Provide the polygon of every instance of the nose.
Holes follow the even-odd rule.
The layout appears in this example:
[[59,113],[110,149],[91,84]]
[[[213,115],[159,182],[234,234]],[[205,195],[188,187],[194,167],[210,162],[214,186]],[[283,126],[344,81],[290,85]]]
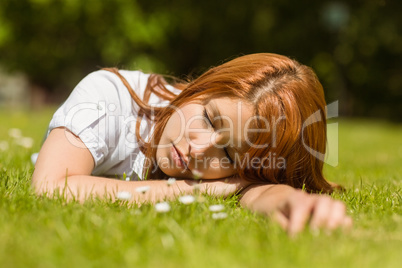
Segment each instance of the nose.
[[217,149],[217,145],[219,145],[222,141],[223,136],[218,133],[211,131],[204,131],[206,132],[192,133],[189,137],[189,142],[188,140],[189,148],[189,154],[192,158],[197,159],[205,155],[206,154],[211,154],[213,157],[214,155],[213,151]]

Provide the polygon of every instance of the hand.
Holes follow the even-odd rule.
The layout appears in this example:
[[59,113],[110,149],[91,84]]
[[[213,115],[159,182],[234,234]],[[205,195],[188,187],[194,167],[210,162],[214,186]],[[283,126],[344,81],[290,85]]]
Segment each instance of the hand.
[[285,230],[287,230],[290,235],[294,235],[303,230],[306,225],[308,225],[312,231],[318,231],[321,229],[325,230],[329,232],[338,228],[349,229],[352,225],[352,219],[346,215],[346,208],[344,203],[324,195],[310,194],[297,190],[290,195],[281,203],[276,208],[273,213],[274,218],[281,226]]

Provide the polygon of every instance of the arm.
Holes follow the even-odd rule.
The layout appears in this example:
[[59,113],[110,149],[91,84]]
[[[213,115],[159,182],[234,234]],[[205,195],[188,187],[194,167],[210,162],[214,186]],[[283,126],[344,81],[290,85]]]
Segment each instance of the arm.
[[[145,181],[123,181],[91,176],[94,166],[94,162],[91,154],[80,139],[64,128],[59,128],[51,131],[40,152],[33,176],[33,186],[38,194],[53,193],[59,191],[65,193],[67,198],[74,197],[81,201],[91,196],[103,197],[106,195],[114,199],[117,192],[122,191],[130,192],[134,202],[154,202],[165,199],[171,199],[183,194],[190,194],[194,192],[193,180],[179,180],[172,186],[168,186],[166,181],[155,180]],[[224,196],[234,193],[245,186],[240,202],[242,206],[249,208],[253,211],[273,216],[282,226],[292,234],[301,231],[311,216],[310,227],[315,228],[324,227],[331,230],[338,227],[351,225],[351,219],[345,215],[345,205],[341,202],[333,200],[327,196],[310,195],[284,185],[248,185],[239,179],[231,179],[230,181],[216,180],[208,180],[199,185],[199,190],[213,195]],[[135,189],[142,186],[150,186],[150,190],[143,194],[136,191]]]
[[240,201],[241,205],[250,209],[253,211],[271,216],[280,224],[283,229],[287,230],[289,234],[293,235],[303,230],[306,225],[309,225],[311,230],[317,230],[320,228],[330,231],[340,227],[348,228],[352,225],[352,221],[350,217],[346,215],[346,208],[343,202],[335,200],[330,197],[325,195],[309,194],[285,185],[251,185],[244,190]]
[[[104,197],[106,195],[114,200],[116,193],[122,191],[131,192],[132,200],[139,203],[146,202],[154,202],[165,199],[171,199],[179,195],[193,193],[194,189],[194,180],[177,180],[175,184],[171,186],[167,185],[166,181],[157,180],[139,181],[124,181],[99,177],[91,176],[91,173],[94,167],[94,162],[91,154],[80,139],[65,128],[57,128],[52,130],[42,147],[36,164],[32,180],[34,188],[38,194],[52,194],[57,191],[65,194],[67,198],[75,198],[82,201],[92,196]],[[232,180],[228,182],[218,180],[214,180],[200,183],[198,187],[199,191],[224,196],[235,192],[239,186],[239,180]],[[138,193],[135,189],[142,186],[150,186],[150,190],[144,193]]]

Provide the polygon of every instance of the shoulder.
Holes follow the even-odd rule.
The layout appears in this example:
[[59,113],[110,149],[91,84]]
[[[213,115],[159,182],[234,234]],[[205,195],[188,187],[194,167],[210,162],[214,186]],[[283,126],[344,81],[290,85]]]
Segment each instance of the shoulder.
[[[85,77],[81,82],[85,82],[89,81],[94,82],[101,81],[120,82],[121,80],[116,74],[110,71],[103,69],[92,72]],[[129,82],[137,82],[140,80],[147,81],[149,74],[143,73],[142,71],[134,70],[118,70],[119,73]]]
[[[77,86],[77,88],[86,89],[96,89],[99,94],[103,89],[118,88],[125,88],[124,84],[122,80],[119,76],[112,72],[105,70],[99,70],[89,74],[83,79],[80,82]],[[119,70],[118,72],[136,91],[141,88],[145,88],[148,82],[149,74],[146,74],[140,71]]]
[[123,80],[127,82],[137,95],[142,99],[148,82],[149,74],[146,74],[140,71],[119,70],[119,75],[106,70],[98,70],[89,74],[82,79],[73,90],[65,103],[67,106],[85,102],[93,103],[102,101],[108,104],[111,103],[124,107],[131,108],[131,98],[128,90]]
[[[128,83],[138,97],[143,100],[151,74],[143,73],[142,71],[118,70],[118,74],[107,70],[98,70],[87,75],[76,87],[73,94],[81,97],[85,95],[84,99],[100,100],[104,100],[109,103],[110,102],[119,103],[124,107],[129,107],[135,110],[136,105],[131,98],[129,91],[125,84]],[[152,92],[148,101],[148,104],[158,106],[164,106],[169,103]],[[165,85],[167,89],[176,95],[180,94],[180,91],[169,85]]]

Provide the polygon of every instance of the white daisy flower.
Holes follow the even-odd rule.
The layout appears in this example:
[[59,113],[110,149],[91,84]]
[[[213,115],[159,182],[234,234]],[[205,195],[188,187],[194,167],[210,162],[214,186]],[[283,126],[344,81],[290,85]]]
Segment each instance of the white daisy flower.
[[169,178],[167,181],[167,185],[170,186],[176,183],[176,179],[174,178]]
[[209,206],[209,210],[212,212],[218,212],[224,210],[225,206],[224,208],[224,205],[220,204],[216,204],[218,205],[213,205]]
[[155,210],[159,213],[164,213],[169,212],[171,208],[169,204],[170,203],[164,202],[159,202],[161,203],[156,203],[155,206]]
[[141,215],[142,213],[143,212],[139,209],[135,209],[133,212],[134,215]]
[[22,137],[22,133],[20,129],[16,128],[12,128],[8,130],[8,135],[13,138],[17,139]]
[[203,175],[203,173],[198,170],[194,169],[192,172],[194,180],[195,179],[201,179]]
[[34,166],[36,164],[39,153],[33,153],[31,156],[31,161],[33,164]]
[[137,187],[135,190],[135,191],[140,193],[144,193],[150,190],[150,186],[140,186],[142,187]]
[[34,141],[32,138],[28,137],[22,137],[17,140],[17,144],[23,147],[28,149],[31,148],[32,148]]
[[122,192],[118,192],[116,196],[117,198],[117,199],[126,201],[130,200],[132,196],[130,192],[124,191],[120,191]]
[[197,192],[201,190],[201,184],[197,183],[193,183],[195,184],[192,184],[194,191]]
[[219,213],[214,213],[212,214],[212,218],[215,220],[223,219],[227,218],[228,214],[227,216],[227,213],[223,212],[217,212]]
[[0,141],[0,149],[1,151],[5,151],[8,150],[9,146],[8,142],[6,141]]
[[191,195],[187,195],[179,197],[179,201],[183,204],[190,204],[194,202],[195,201],[195,197]]

